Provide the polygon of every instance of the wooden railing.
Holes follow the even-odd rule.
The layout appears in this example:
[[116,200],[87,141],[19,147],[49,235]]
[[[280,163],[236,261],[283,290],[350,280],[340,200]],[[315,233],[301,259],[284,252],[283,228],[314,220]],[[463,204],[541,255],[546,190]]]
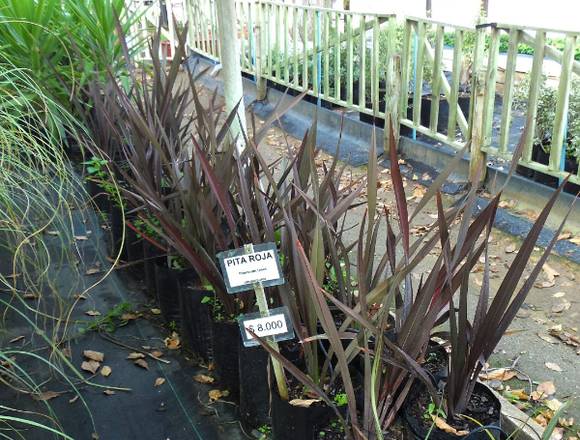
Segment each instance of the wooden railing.
[[[580,155],[580,122],[578,139],[571,139],[567,130],[571,88],[575,77],[580,73],[580,63],[574,59],[580,33],[519,27],[501,24],[484,24],[470,28],[419,18],[407,17],[398,25],[396,15],[381,15],[332,10],[264,0],[236,0],[238,27],[234,31],[240,43],[241,65],[244,72],[254,76],[257,82],[278,84],[296,91],[305,91],[323,103],[381,118],[391,115],[412,132],[459,149],[471,140],[472,169],[482,160],[510,160],[523,126],[530,120],[520,165],[559,178],[568,174],[565,164],[566,149],[578,143],[576,153]],[[213,60],[219,61],[219,31],[214,0],[184,0],[189,28],[189,46],[191,50]],[[549,150],[549,162],[544,164],[537,156],[536,122],[541,94],[542,74],[545,58],[559,65],[556,99],[549,139],[542,139],[544,150]],[[533,54],[529,76],[530,89],[525,106],[514,107],[515,90],[523,75],[517,70],[522,58],[518,53],[523,43]],[[556,34],[561,35],[565,47],[559,49],[546,43]],[[580,183],[580,174],[574,169],[573,183]]]

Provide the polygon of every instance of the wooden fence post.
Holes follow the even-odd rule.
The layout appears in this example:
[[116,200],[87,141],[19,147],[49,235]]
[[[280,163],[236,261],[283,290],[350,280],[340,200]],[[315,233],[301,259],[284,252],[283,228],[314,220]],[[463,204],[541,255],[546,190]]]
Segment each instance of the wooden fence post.
[[[485,35],[485,27],[477,27],[477,37],[474,54],[472,87],[473,115],[471,121],[471,142],[469,174],[470,180],[475,179],[480,172],[478,184],[484,181],[486,169],[486,154],[482,149],[485,135],[484,130],[484,122],[486,110],[485,105],[486,71],[483,61],[484,57]],[[495,93],[495,84],[493,84],[494,90]]]

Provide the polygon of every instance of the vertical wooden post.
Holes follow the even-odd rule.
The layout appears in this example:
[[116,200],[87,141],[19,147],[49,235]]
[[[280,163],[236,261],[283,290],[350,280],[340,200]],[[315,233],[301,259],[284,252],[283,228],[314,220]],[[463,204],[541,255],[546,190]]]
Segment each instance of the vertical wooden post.
[[[286,401],[288,400],[288,391],[283,368],[279,361],[271,357],[272,364],[280,398]],[[257,305],[262,316],[269,316],[269,312],[267,300],[262,283],[257,283],[253,285],[255,293]],[[254,249],[253,244],[248,244],[244,246],[246,254],[250,254],[254,253]],[[279,353],[279,348],[278,343],[273,340],[269,340],[268,343],[275,351]]]
[[[219,32],[222,69],[222,74],[224,85],[224,94],[227,114],[233,111],[243,98],[243,90],[237,32],[232,37],[231,32]],[[221,0],[216,3],[218,20],[220,29],[228,29],[233,30],[237,29],[234,0]],[[231,128],[232,136],[242,140],[241,132],[246,130],[245,107],[242,103],[237,109],[238,117],[233,123]],[[243,145],[240,141],[238,144],[238,152],[241,152]]]
[[479,180],[478,184],[482,182],[485,176],[486,166],[486,156],[482,149],[484,138],[485,100],[485,90],[486,70],[483,62],[485,41],[485,27],[478,27],[476,31],[477,33],[474,57],[474,70],[472,86],[473,114],[471,132],[471,155],[470,160],[469,175],[470,181],[479,175]]
[[265,100],[267,95],[267,80],[263,77],[264,59],[264,40],[265,30],[263,29],[264,17],[263,4],[259,1],[256,5],[256,19],[254,27],[255,49],[255,54],[256,64],[255,68],[256,98],[259,102]]

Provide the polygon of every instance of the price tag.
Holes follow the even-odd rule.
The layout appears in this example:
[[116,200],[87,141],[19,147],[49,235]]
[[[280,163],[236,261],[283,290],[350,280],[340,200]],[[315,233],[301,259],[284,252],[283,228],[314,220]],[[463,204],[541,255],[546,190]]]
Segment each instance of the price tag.
[[228,293],[236,293],[253,288],[255,284],[259,283],[264,287],[269,287],[284,284],[284,279],[281,271],[277,249],[275,243],[266,243],[253,246],[253,252],[248,253],[245,248],[228,251],[217,254],[223,273]]
[[270,309],[267,316],[263,316],[261,312],[243,315],[239,318],[240,329],[244,345],[247,347],[260,345],[259,343],[248,330],[248,329],[255,333],[260,338],[265,337],[276,342],[284,340],[294,339],[294,331],[287,307],[285,307]]

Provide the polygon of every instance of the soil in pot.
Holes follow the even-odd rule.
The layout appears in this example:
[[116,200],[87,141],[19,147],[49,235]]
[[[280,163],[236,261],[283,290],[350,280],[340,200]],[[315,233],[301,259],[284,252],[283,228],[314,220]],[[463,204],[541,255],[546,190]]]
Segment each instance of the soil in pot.
[[92,180],[87,180],[86,183],[88,193],[92,200],[100,212],[108,213],[110,208],[110,203],[109,196],[101,187],[98,183]]
[[239,396],[239,354],[241,339],[239,331],[239,325],[235,322],[222,321],[218,322],[212,321],[213,355],[213,360],[215,364],[215,370],[218,377],[219,383],[221,389],[228,389],[231,400],[238,400]]
[[202,362],[207,363],[211,357],[212,335],[212,325],[210,305],[203,299],[212,294],[207,291],[189,283],[183,283],[179,282],[179,295],[182,315],[181,334],[184,345],[199,357]]
[[[112,258],[116,258],[120,251],[120,257],[123,261],[127,259],[127,251],[126,246],[121,247],[123,243],[123,234],[125,229],[125,234],[128,228],[124,228],[122,208],[112,202],[110,209],[110,232],[111,242],[109,248],[110,255]],[[128,239],[125,235],[125,242]]]
[[266,424],[270,424],[270,398],[268,384],[267,369],[269,360],[269,356],[263,348],[259,347],[247,347],[241,346],[239,356],[239,390],[240,398],[239,403],[240,417],[242,425],[247,432],[260,426]]
[[[403,416],[408,427],[411,438],[418,440],[425,439],[433,423],[428,411],[431,402],[431,398],[424,385],[416,383],[403,408]],[[501,404],[490,389],[481,383],[477,383],[465,413],[465,415],[477,421],[484,426],[490,426],[501,427]],[[469,440],[490,440],[489,433],[497,439],[501,438],[499,429],[491,429],[484,431],[472,432],[477,430],[481,426],[466,419],[459,418],[452,422],[447,421],[451,426],[459,431],[465,430],[470,432]],[[432,440],[450,440],[463,438],[434,427],[429,437]]]

